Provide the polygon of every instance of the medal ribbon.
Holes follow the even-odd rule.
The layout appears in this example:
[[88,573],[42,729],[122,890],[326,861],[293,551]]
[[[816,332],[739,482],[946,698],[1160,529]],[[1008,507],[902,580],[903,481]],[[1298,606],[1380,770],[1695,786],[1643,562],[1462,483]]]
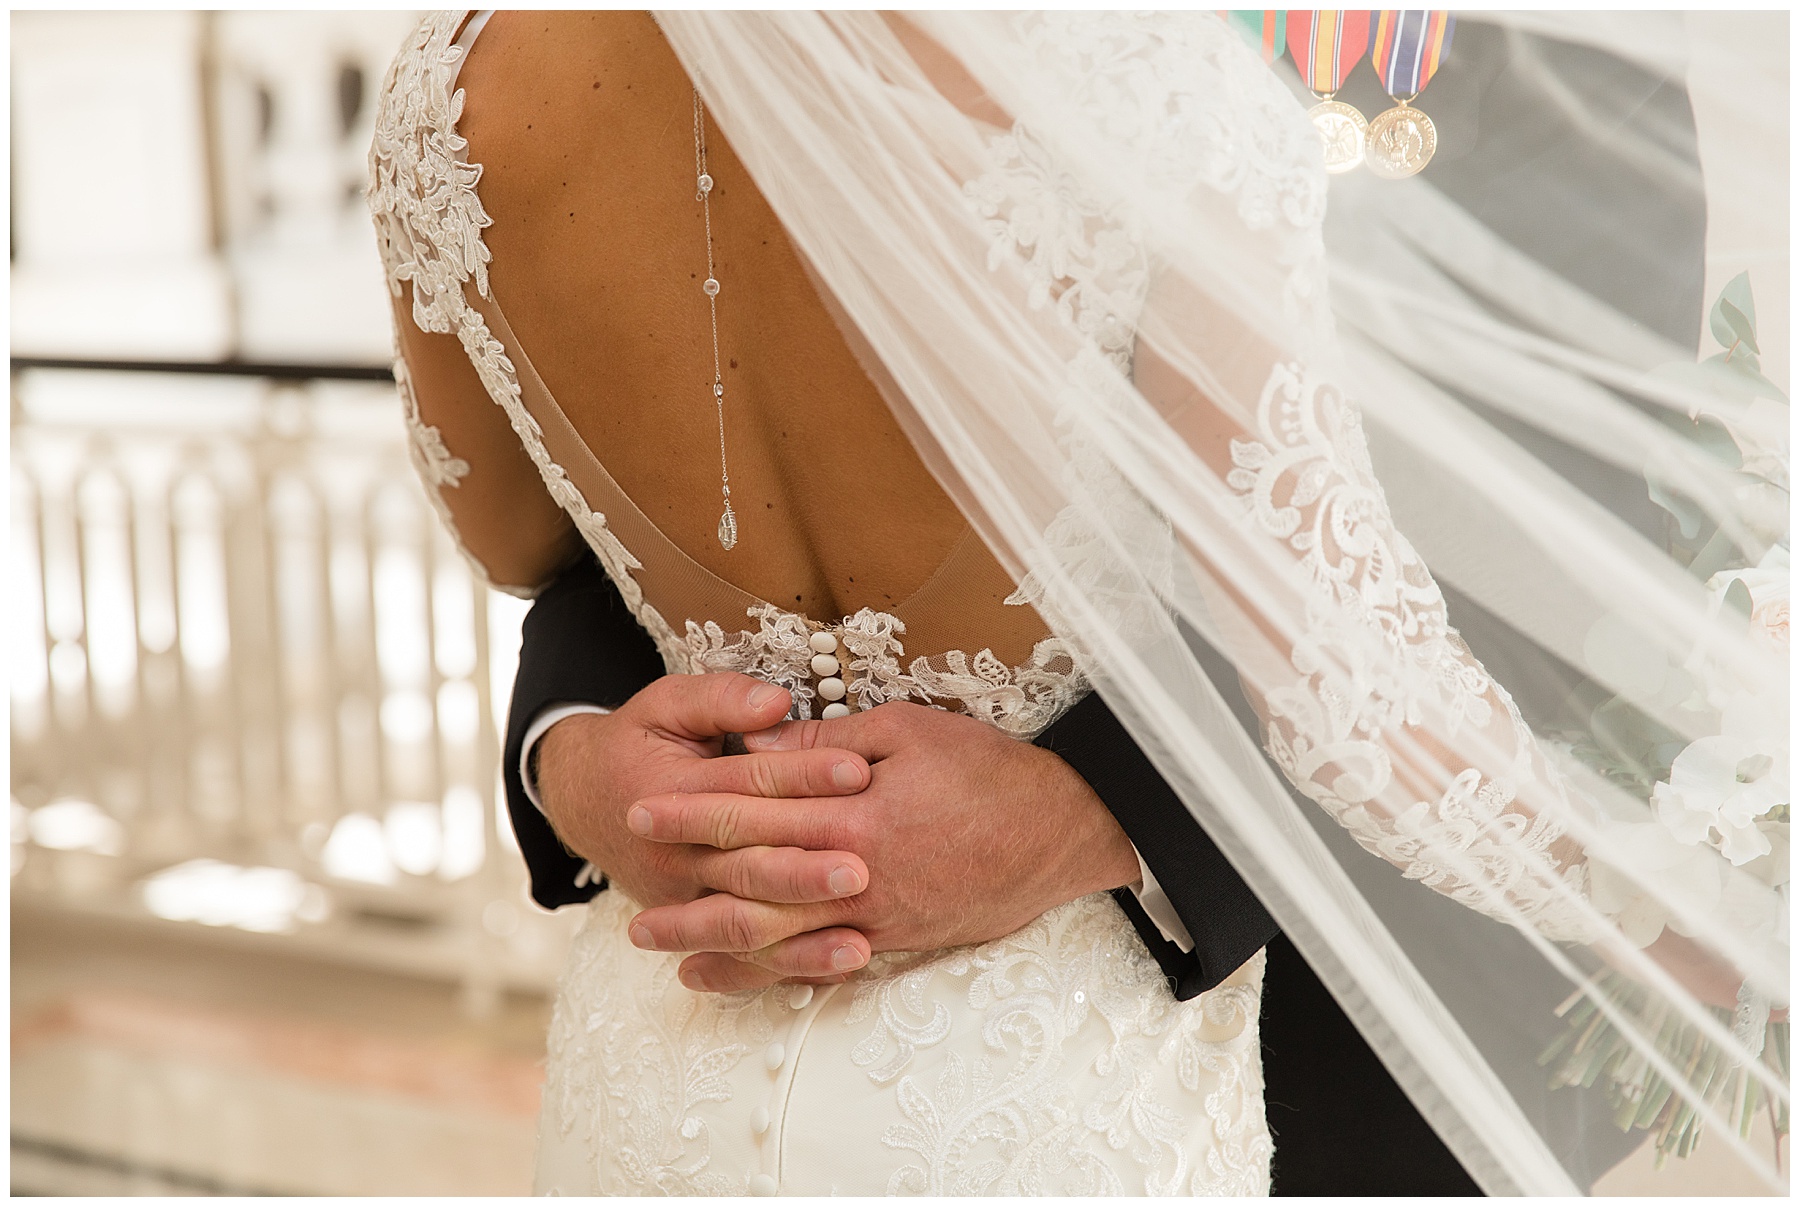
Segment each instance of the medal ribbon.
[[1253,48],[1258,50],[1266,63],[1272,63],[1284,54],[1286,35],[1286,10],[1233,10],[1219,13],[1241,33]]
[[1379,12],[1373,38],[1372,61],[1383,88],[1391,97],[1415,96],[1426,87],[1450,49],[1456,17],[1444,10],[1388,10]]
[[1341,88],[1343,81],[1369,45],[1370,15],[1369,11],[1306,11],[1288,10],[1286,24],[1286,42],[1306,86],[1315,93],[1332,94]]

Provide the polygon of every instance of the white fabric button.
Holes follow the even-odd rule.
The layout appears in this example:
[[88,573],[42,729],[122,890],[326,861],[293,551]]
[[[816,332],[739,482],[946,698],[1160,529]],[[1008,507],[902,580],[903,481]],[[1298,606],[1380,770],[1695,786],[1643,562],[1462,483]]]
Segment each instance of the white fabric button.
[[769,1044],[765,1051],[764,1057],[767,1068],[771,1071],[778,1071],[782,1066],[785,1059],[785,1048],[781,1042],[777,1041]]
[[769,1175],[760,1173],[751,1176],[749,1180],[749,1190],[752,1195],[762,1197],[774,1196],[777,1192],[777,1184],[774,1178]]
[[846,695],[846,688],[842,679],[834,676],[821,679],[818,685],[819,696],[828,701],[839,701]]
[[759,1105],[752,1109],[749,1118],[750,1127],[754,1134],[761,1135],[767,1131],[771,1122],[769,1113],[766,1107]]
[[814,990],[811,985],[802,984],[793,987],[789,996],[789,1004],[792,1009],[797,1010],[804,1009],[813,998]]
[[815,653],[811,659],[811,669],[816,676],[836,676],[840,669],[840,662],[832,653]]
[[810,648],[817,653],[824,654],[834,654],[838,647],[838,640],[831,632],[820,631],[812,634],[809,639]]
[[841,703],[830,703],[823,710],[821,715],[824,720],[833,720],[850,715],[851,710],[845,705]]

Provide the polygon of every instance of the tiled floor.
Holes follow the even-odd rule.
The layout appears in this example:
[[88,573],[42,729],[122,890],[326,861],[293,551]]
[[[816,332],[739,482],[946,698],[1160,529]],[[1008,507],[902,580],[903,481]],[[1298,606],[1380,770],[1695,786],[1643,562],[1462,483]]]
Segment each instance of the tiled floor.
[[[1597,1196],[1714,1197],[1727,1196],[1766,1196],[1772,1193],[1743,1166],[1716,1136],[1703,1136],[1697,1148],[1685,1159],[1668,1158],[1661,1170],[1655,1168],[1654,1145],[1647,1140],[1640,1149],[1597,1181],[1592,1192]],[[1773,1132],[1766,1117],[1758,1117],[1748,1138],[1749,1146],[1765,1160],[1773,1160],[1774,1150]],[[1783,1143],[1782,1169],[1791,1155],[1791,1145]]]
[[159,927],[129,928],[16,909],[12,937],[12,1076],[13,1188],[20,1192],[121,1193],[519,1194],[529,1191],[546,1002],[509,996],[493,1019],[476,1023],[459,1012],[453,987],[181,938]]

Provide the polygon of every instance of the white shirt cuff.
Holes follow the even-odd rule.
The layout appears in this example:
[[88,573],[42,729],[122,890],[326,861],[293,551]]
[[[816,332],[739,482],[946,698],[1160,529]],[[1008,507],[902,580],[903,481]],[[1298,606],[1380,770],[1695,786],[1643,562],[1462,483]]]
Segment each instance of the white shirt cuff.
[[519,771],[524,791],[528,799],[542,813],[543,807],[532,770],[534,748],[555,724],[572,716],[585,714],[608,715],[611,709],[588,703],[567,703],[547,706],[536,715],[528,727],[521,747]]
[[1166,894],[1134,845],[1140,869],[1140,881],[1132,889],[1146,914],[1166,939],[1176,944],[1183,953],[1190,953],[1194,946],[1192,938]]

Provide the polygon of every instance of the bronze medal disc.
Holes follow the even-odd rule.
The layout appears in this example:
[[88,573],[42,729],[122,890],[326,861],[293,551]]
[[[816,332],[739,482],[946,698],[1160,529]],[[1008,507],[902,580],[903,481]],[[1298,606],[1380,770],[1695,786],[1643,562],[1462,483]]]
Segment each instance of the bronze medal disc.
[[1353,170],[1364,161],[1366,131],[1370,128],[1368,121],[1355,107],[1339,101],[1326,100],[1309,109],[1309,116],[1321,136],[1324,146],[1324,162],[1328,173],[1339,174]]
[[1366,140],[1366,161],[1371,172],[1383,180],[1398,180],[1417,174],[1429,163],[1435,152],[1437,139],[1434,125],[1425,113],[1406,104],[1401,104],[1380,114],[1368,124]]

